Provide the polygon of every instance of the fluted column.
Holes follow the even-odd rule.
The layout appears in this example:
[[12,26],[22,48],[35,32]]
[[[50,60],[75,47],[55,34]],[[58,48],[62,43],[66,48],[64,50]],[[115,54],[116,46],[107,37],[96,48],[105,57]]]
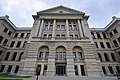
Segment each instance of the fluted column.
[[83,37],[83,32],[81,24],[79,18],[78,20],[78,25],[79,29],[80,37]]
[[68,19],[66,19],[66,34],[67,40],[69,37],[69,28]]
[[40,26],[39,35],[37,36],[42,37],[42,33],[44,24],[44,20],[43,18]]
[[52,39],[55,39],[55,35],[56,25],[56,19],[54,19],[53,24],[53,28],[52,35]]

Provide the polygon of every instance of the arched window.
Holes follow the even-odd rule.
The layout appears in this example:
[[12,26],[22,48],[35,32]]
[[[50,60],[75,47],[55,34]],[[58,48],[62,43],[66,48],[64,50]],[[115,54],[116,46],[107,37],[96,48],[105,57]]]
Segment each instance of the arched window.
[[66,60],[66,51],[65,47],[61,46],[58,46],[56,49],[56,60]]
[[38,58],[42,60],[43,59],[48,60],[49,52],[49,48],[47,46],[44,46],[40,47],[39,51]]
[[116,59],[114,53],[111,53],[112,60],[115,61],[116,61]]
[[6,55],[5,60],[8,60],[10,53],[11,52],[7,52]]
[[15,60],[17,53],[18,52],[14,52],[11,60]]
[[21,52],[19,57],[18,60],[19,61],[20,61],[23,54],[23,52]]
[[104,53],[104,56],[106,61],[110,61],[107,53]]
[[74,60],[81,60],[83,57],[83,51],[81,47],[77,46],[73,47],[73,51],[72,49],[73,53],[74,57],[75,57]]
[[103,61],[102,58],[102,57],[100,53],[98,53],[98,56],[101,62]]

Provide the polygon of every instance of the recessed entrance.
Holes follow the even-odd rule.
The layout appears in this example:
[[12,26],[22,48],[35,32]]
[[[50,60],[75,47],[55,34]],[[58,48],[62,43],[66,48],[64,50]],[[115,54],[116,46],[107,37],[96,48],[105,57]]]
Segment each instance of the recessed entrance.
[[66,74],[66,64],[56,64],[56,75],[61,76],[65,76]]

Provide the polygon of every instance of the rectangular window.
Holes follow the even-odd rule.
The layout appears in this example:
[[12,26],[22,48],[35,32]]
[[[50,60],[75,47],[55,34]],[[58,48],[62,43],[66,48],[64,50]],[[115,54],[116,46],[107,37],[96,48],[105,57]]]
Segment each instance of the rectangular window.
[[120,44],[120,37],[118,38],[117,38]]
[[111,48],[111,46],[109,42],[106,42],[107,47],[110,48]]
[[57,30],[60,30],[60,25],[57,25]]
[[47,38],[47,34],[45,34],[44,33],[43,38]]
[[0,36],[0,44],[2,42],[3,38],[4,37]]
[[6,27],[3,31],[6,33],[7,33],[8,29]]
[[118,74],[119,72],[120,74],[120,67],[119,66],[115,66]]
[[80,65],[81,69],[81,75],[84,76],[85,76],[85,70],[84,65]]
[[106,75],[107,74],[106,70],[104,66],[102,66],[103,73]]
[[23,45],[23,49],[24,48],[27,41],[24,41]]
[[7,46],[6,45],[8,41],[6,38],[3,43],[3,46]]
[[76,64],[74,67],[76,77],[77,76],[79,75],[78,72],[78,66]]
[[113,31],[115,34],[118,33],[118,32],[115,28]]
[[39,58],[42,59],[43,57],[43,52],[40,52],[39,54]]
[[45,26],[44,30],[48,30],[48,25],[45,25]]
[[19,66],[16,66],[14,73],[17,73],[19,69]]
[[60,34],[57,34],[56,37],[58,39],[60,39]]
[[49,28],[49,30],[52,30],[53,29],[53,25],[50,25]]
[[107,37],[105,33],[103,31],[102,33],[105,40]]
[[12,65],[9,65],[7,71],[7,73],[10,73],[12,69]]
[[118,48],[118,44],[116,40],[113,41],[113,42],[116,48],[117,46]]
[[21,33],[20,38],[23,38],[24,37],[24,33]]
[[63,39],[65,39],[65,34],[62,34],[61,37]]
[[111,38],[113,35],[113,33],[111,32],[109,34]]
[[75,39],[78,39],[78,35],[75,35]]
[[12,41],[10,45],[11,49],[14,45],[15,41]]
[[11,52],[7,52],[6,55],[5,60],[8,60],[10,53]]
[[65,25],[61,25],[61,30],[65,30]]
[[70,35],[71,40],[73,37],[73,35]]
[[104,42],[100,42],[101,48],[105,48],[105,47],[103,43]]
[[100,33],[98,32],[96,32],[98,39],[101,39]]
[[19,32],[18,34],[17,32],[14,36],[14,37],[18,37]]
[[27,33],[26,38],[29,38],[30,34],[31,33]]
[[2,73],[5,67],[5,65],[1,65],[0,73],[1,71]]
[[77,26],[75,25],[73,25],[73,30],[77,30]]
[[109,71],[111,74],[115,74],[114,73],[112,66],[108,66]]
[[98,46],[97,42],[94,42],[96,46],[97,49],[98,47]]
[[9,37],[12,33],[10,30],[8,33]]
[[95,36],[93,32],[91,32],[92,38],[95,39]]
[[21,44],[21,41],[17,41],[19,42],[17,43],[16,48],[19,48]]

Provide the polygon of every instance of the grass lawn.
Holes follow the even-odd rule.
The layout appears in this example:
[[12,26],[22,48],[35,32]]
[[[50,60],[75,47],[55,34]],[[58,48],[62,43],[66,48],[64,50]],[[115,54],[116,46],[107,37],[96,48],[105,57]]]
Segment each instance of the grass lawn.
[[0,75],[0,80],[22,80],[24,78],[30,78],[32,76],[20,76],[8,75]]

